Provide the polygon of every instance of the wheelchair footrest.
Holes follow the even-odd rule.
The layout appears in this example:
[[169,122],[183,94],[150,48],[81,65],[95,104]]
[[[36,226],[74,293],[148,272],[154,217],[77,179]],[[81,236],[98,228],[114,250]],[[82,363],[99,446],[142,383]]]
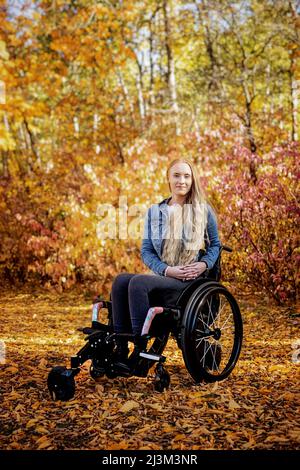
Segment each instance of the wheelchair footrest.
[[139,356],[149,360],[160,362],[165,362],[165,356],[163,356],[146,352],[141,352],[140,351]]

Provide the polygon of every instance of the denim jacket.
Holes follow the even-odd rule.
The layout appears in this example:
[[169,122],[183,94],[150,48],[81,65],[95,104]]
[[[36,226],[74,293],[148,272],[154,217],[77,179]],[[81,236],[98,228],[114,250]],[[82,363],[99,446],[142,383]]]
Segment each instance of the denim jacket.
[[[163,276],[164,272],[168,265],[161,260],[162,248],[162,243],[166,235],[168,215],[168,201],[172,198],[169,197],[157,204],[154,204],[147,210],[144,221],[144,232],[141,249],[141,256],[145,265],[156,274]],[[217,222],[215,215],[211,206],[207,203],[208,213],[207,225],[205,232],[205,251],[200,249],[196,261],[202,261],[206,263],[208,271],[213,267],[218,257],[221,245],[219,240]]]

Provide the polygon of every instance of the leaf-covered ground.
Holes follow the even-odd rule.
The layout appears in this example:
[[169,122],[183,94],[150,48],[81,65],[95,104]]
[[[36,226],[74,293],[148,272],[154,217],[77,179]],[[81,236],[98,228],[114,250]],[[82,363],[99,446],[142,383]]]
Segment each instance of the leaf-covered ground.
[[173,340],[169,341],[166,351],[168,369],[171,375],[171,388],[162,394],[153,391],[153,370],[148,378],[111,379],[103,378],[97,384],[89,377],[87,362],[76,379],[77,385],[75,398],[69,402],[53,402],[48,392],[46,382],[48,373],[53,365],[69,365],[69,359],[84,343],[84,336],[75,330],[81,326],[89,326],[91,303],[82,295],[66,294],[58,295],[41,292],[21,292],[11,291],[1,291],[0,309],[1,313],[1,329],[0,338],[6,345],[6,362],[0,365],[1,410],[0,415],[0,449],[219,449],[296,449],[300,447],[298,378],[300,365],[292,361],[292,343],[299,338],[298,317],[295,310],[271,306],[269,301],[260,294],[255,297],[246,295],[242,290],[235,292],[243,314],[245,335],[242,353],[236,368],[228,379],[220,383],[195,385],[185,368],[180,351]]

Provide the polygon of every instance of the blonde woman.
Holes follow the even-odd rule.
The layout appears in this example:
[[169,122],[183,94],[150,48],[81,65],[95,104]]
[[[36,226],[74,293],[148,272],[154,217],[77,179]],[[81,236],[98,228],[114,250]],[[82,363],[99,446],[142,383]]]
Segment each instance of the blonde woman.
[[[219,240],[217,222],[213,209],[207,202],[200,185],[198,173],[193,163],[187,159],[176,159],[171,162],[167,169],[166,174],[171,195],[158,204],[153,204],[146,212],[141,254],[144,264],[152,271],[153,275],[124,273],[117,275],[113,283],[111,294],[114,331],[118,333],[125,333],[132,332],[138,337],[141,333],[146,316],[150,306],[151,296],[155,294],[161,305],[174,304],[185,287],[212,268],[218,257],[221,244]],[[117,344],[116,361],[126,363],[129,350],[127,341],[119,339]],[[163,311],[162,307],[155,307],[155,314]]]

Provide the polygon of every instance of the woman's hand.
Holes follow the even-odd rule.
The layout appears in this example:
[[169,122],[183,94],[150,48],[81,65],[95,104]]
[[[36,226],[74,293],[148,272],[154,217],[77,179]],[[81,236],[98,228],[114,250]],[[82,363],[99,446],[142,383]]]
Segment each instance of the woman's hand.
[[183,271],[183,266],[170,266],[167,268],[167,272],[166,276],[178,279],[183,280],[185,279],[186,275]]
[[206,263],[199,261],[201,262],[196,262],[186,265],[181,268],[181,272],[184,274],[184,278],[187,280],[195,279],[196,278],[206,271],[207,267]]
[[172,277],[183,280],[191,280],[196,278],[202,274],[207,268],[207,267],[206,263],[202,262],[195,262],[193,263],[188,265],[182,266],[169,266],[167,272],[167,277]]

